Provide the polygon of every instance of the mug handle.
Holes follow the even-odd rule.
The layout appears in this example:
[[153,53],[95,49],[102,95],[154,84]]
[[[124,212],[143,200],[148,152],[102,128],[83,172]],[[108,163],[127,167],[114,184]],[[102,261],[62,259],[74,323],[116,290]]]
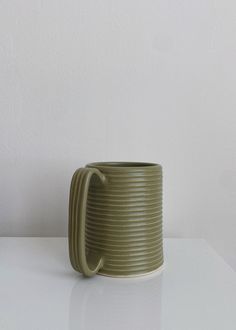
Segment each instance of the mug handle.
[[86,230],[86,213],[88,192],[91,178],[94,174],[98,177],[102,183],[105,183],[106,178],[98,169],[92,168],[80,168],[75,171],[71,181],[69,203],[69,244],[69,250],[70,260],[73,268],[77,271],[81,272],[85,276],[89,277],[95,275],[102,266],[103,266],[104,262],[103,258],[100,258],[96,265],[91,267],[87,262],[86,253],[85,228]]

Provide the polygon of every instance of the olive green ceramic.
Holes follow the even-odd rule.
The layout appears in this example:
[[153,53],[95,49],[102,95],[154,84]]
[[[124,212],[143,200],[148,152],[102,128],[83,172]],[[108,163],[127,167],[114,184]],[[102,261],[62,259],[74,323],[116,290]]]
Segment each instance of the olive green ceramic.
[[69,210],[69,250],[71,263],[74,269],[82,273],[86,276],[91,276],[97,273],[108,276],[121,277],[137,276],[149,273],[159,268],[163,263],[162,220],[162,169],[160,165],[151,163],[102,162],[89,164],[84,168],[77,169],[72,178],[70,191]]

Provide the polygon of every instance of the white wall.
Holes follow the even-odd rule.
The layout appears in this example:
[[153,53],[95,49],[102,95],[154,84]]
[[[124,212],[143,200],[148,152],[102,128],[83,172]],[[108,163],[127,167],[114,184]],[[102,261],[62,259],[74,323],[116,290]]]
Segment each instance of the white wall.
[[49,236],[66,235],[68,194],[70,179],[74,170],[90,161],[115,160],[128,160],[160,162],[163,166],[165,178],[164,197],[164,220],[166,236],[186,237],[205,237],[236,269],[236,202],[236,97],[235,93],[236,73],[236,5],[234,0],[165,1],[114,0],[37,0],[33,1],[1,0],[0,5],[0,109],[1,113],[0,138],[0,235],[44,235]]

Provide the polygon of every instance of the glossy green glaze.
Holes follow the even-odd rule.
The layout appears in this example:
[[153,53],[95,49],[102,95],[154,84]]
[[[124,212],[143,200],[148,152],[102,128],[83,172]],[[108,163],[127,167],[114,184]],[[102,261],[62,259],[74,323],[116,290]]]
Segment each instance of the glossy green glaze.
[[91,276],[97,273],[109,276],[119,276],[124,277],[141,275],[154,271],[163,264],[162,216],[162,169],[160,165],[148,163],[127,163],[121,162],[113,163],[92,163],[83,168],[77,170],[72,177],[70,192],[69,209],[69,250],[71,263],[74,269],[82,273],[86,276]]

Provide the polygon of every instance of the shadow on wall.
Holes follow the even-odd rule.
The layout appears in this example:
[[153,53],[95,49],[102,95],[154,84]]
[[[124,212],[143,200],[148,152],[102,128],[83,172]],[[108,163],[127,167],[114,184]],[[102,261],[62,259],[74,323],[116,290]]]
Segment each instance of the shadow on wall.
[[39,175],[32,178],[31,183],[28,187],[28,200],[29,204],[25,206],[26,214],[26,219],[34,219],[26,225],[28,229],[32,234],[47,236],[62,236],[66,235],[67,225],[68,192],[69,182],[61,174],[54,171],[47,171],[45,168]]
[[7,171],[5,179],[5,190],[1,192],[1,208],[0,212],[2,221],[1,231],[0,236],[67,236],[68,209],[69,191],[70,182],[73,171],[68,170],[68,166],[64,166],[59,162],[60,168],[58,165],[45,163],[44,166],[41,164],[25,164],[21,171],[23,175],[19,176],[19,168],[17,174]]

